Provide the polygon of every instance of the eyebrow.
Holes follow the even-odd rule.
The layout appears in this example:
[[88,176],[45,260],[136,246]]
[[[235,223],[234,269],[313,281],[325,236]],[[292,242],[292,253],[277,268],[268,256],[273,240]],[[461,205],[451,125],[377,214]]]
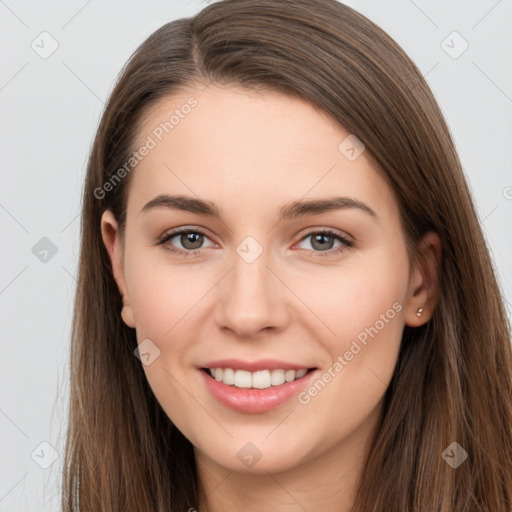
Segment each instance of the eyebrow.
[[[353,208],[358,209],[368,214],[378,220],[378,215],[366,204],[354,198],[346,197],[332,197],[332,198],[295,201],[285,205],[280,209],[279,216],[279,221],[297,218],[308,215],[318,215],[330,211]],[[156,208],[164,207],[170,209],[185,211],[222,220],[222,216],[219,208],[215,203],[187,196],[179,195],[160,194],[145,204],[140,213],[144,213]]]

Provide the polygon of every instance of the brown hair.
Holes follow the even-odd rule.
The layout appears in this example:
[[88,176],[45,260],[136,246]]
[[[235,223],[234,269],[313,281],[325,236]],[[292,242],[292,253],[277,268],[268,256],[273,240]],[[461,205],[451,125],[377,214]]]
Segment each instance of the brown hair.
[[[137,344],[135,330],[127,327],[120,318],[121,298],[101,236],[100,221],[103,211],[111,208],[123,232],[130,173],[99,200],[96,192],[129,160],[144,112],[163,97],[198,84],[216,83],[276,91],[302,99],[324,111],[361,140],[394,191],[400,208],[407,245],[411,251],[427,230],[438,232],[442,243],[439,302],[430,321],[418,328],[405,327],[397,366],[386,394],[382,422],[372,445],[357,492],[353,512],[387,511],[456,512],[512,510],[512,359],[509,326],[491,260],[453,141],[441,112],[423,76],[397,43],[367,18],[335,0],[224,0],[208,6],[194,17],[172,21],[154,32],[137,50],[122,71],[103,114],[90,155],[83,194],[80,261],[71,346],[71,390],[62,497],[63,511],[182,511],[197,506],[199,495],[193,447],[163,412],[149,386],[139,360],[133,355]],[[455,470],[440,455],[454,440],[465,449],[469,457]]]

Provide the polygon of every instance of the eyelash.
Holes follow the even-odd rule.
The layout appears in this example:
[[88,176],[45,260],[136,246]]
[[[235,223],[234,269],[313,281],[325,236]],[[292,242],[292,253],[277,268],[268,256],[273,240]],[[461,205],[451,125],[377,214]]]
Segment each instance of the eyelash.
[[[303,236],[299,242],[301,242],[310,236],[320,234],[327,235],[341,242],[341,244],[338,248],[321,251],[311,251],[317,253],[314,257],[329,257],[340,253],[353,246],[353,242],[335,232],[326,228],[326,230],[312,231]],[[206,234],[199,230],[185,229],[181,229],[167,233],[166,233],[157,239],[157,243],[154,245],[162,245],[169,240],[179,235],[186,233],[192,233],[201,235],[207,238],[209,238]],[[184,250],[168,245],[165,249],[184,257],[189,257],[190,255],[199,256],[204,249]]]

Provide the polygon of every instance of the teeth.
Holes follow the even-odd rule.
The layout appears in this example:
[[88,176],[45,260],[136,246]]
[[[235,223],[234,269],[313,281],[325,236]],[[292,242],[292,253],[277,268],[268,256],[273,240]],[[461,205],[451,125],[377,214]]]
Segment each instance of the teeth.
[[222,381],[226,384],[230,385],[234,385],[235,383],[235,372],[232,368],[227,368],[223,370],[223,374]]
[[302,377],[307,373],[307,369],[293,370],[276,369],[274,370],[263,370],[254,372],[250,372],[243,370],[236,370],[229,368],[210,368],[209,371],[213,378],[218,381],[228,385],[246,389],[250,388],[265,389],[274,386],[278,386],[284,383],[293,381]]

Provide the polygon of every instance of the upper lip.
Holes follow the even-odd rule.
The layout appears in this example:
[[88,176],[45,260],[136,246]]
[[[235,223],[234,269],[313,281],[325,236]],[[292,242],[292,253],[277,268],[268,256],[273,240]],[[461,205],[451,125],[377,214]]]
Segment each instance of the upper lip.
[[296,363],[292,363],[273,359],[264,359],[253,361],[246,361],[238,359],[225,359],[221,360],[217,360],[204,363],[200,368],[228,368],[244,370],[251,372],[263,370],[282,369],[288,370],[291,369],[299,370],[312,368],[312,366],[304,365]]

